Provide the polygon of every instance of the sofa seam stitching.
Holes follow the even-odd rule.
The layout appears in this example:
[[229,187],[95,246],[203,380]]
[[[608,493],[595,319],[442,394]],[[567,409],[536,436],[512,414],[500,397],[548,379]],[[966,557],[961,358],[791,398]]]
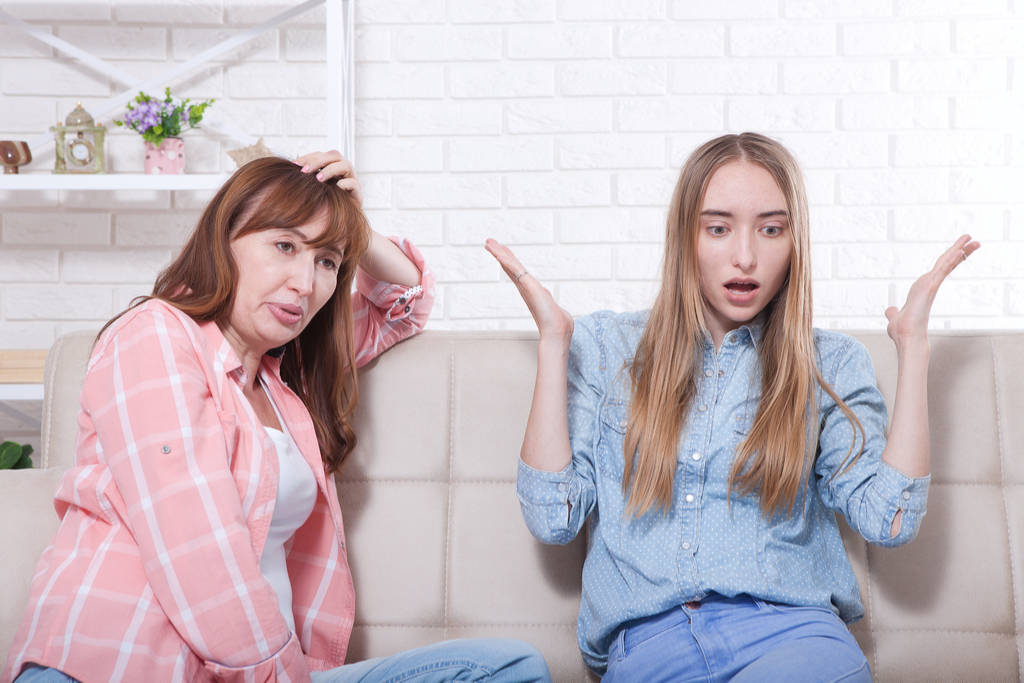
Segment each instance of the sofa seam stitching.
[[[47,434],[46,447],[41,457],[41,469],[45,469],[49,467],[50,455],[49,453],[52,442],[52,433],[53,421],[52,416],[53,412],[52,407],[54,391],[44,392],[46,396],[45,406],[47,426]],[[56,351],[53,366],[55,370],[60,360],[63,344],[54,344]],[[44,378],[44,382],[48,379],[49,378]]]
[[445,556],[444,589],[444,639],[448,638],[449,618],[451,547],[452,493],[452,471],[454,444],[454,432],[455,374],[454,367],[455,363],[454,340],[449,342],[450,350],[449,413],[449,453],[447,491],[446,539]]

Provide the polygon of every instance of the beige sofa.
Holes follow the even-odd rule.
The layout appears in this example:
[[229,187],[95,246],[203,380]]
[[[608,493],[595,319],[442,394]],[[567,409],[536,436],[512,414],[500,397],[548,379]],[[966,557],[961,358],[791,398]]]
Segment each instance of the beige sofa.
[[[338,482],[358,600],[350,658],[356,660],[455,637],[512,636],[535,643],[547,657],[556,682],[588,680],[576,646],[575,630],[585,538],[564,547],[545,547],[531,538],[521,520],[514,484],[517,457],[532,391],[536,343],[530,334],[429,332],[396,347],[361,371],[361,405],[355,425],[361,441]],[[933,478],[928,514],[916,542],[897,550],[875,549],[847,532],[847,547],[857,572],[868,616],[852,627],[879,681],[1022,681],[1021,653],[1024,635],[1024,333],[935,333],[932,343],[931,395]],[[78,396],[92,335],[76,332],[57,341],[47,361],[40,470],[0,473],[0,652],[5,654],[22,615],[33,565],[58,523],[50,500],[63,471],[72,461]],[[856,334],[871,350],[883,393],[891,403],[895,382],[895,353],[882,332]]]

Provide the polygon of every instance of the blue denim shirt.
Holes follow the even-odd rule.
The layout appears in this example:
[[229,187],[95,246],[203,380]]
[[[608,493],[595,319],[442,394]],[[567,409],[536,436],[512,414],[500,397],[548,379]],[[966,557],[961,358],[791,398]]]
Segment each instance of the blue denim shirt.
[[[728,479],[736,451],[752,426],[761,394],[756,346],[762,328],[754,322],[728,334],[717,352],[709,338],[705,345],[697,394],[680,440],[671,509],[653,509],[637,519],[625,516],[621,484],[624,470],[623,439],[629,413],[630,381],[623,364],[632,358],[647,321],[647,313],[599,312],[575,321],[568,372],[568,414],[572,461],[562,472],[542,472],[519,462],[517,490],[526,522],[534,536],[545,543],[569,543],[588,520],[589,548],[584,570],[577,638],[586,664],[603,673],[611,640],[624,622],[657,614],[713,591],[730,597],[743,593],[774,602],[829,608],[848,623],[864,616],[858,586],[839,533],[835,513],[840,513],[867,541],[891,548],[911,541],[925,513],[929,478],[910,478],[881,461],[887,414],[867,349],[853,338],[836,332],[814,330],[820,370],[830,386],[859,418],[867,434],[862,456],[850,470],[839,475],[853,439],[853,426],[826,392],[818,390],[819,455],[790,517],[785,511],[768,519],[762,514],[756,494],[728,499]],[[896,511],[903,510],[899,535],[889,538]]]

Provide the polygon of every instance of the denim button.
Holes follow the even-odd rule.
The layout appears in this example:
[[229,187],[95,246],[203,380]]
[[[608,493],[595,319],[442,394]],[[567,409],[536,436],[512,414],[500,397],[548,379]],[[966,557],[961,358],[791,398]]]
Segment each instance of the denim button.
[[689,550],[691,546],[692,545],[688,542],[684,542],[681,547],[685,550]]
[[911,494],[907,491],[902,492],[902,497],[904,500],[908,500],[911,498]]
[[709,369],[708,368],[705,372],[705,375],[708,377],[712,377],[714,373],[713,370]]
[[620,422],[620,427],[624,429],[628,427],[628,420],[624,419]]
[[701,412],[703,412],[707,410],[708,406],[703,404],[702,404],[698,406],[698,410]]
[[690,503],[694,502],[695,498],[693,494],[687,494],[685,498],[686,502]]
[[699,461],[701,458],[701,453],[695,451],[692,455],[692,459],[695,461]]
[[731,335],[729,339],[730,342],[735,343],[737,342],[738,338],[736,335]]
[[557,487],[558,491],[563,492],[566,490],[566,484],[562,483],[559,483]]

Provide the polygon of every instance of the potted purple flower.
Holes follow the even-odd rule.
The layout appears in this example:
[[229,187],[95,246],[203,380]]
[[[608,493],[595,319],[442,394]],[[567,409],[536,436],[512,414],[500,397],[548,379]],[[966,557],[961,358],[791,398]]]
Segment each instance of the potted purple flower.
[[165,99],[161,101],[142,92],[135,97],[135,104],[128,103],[124,121],[114,120],[116,126],[125,126],[141,134],[145,142],[146,153],[145,162],[145,174],[177,174],[184,173],[185,162],[184,143],[180,136],[184,125],[189,125],[185,130],[197,128],[207,107],[213,104],[213,99],[194,104],[188,99],[175,102],[169,87],[165,91]]

